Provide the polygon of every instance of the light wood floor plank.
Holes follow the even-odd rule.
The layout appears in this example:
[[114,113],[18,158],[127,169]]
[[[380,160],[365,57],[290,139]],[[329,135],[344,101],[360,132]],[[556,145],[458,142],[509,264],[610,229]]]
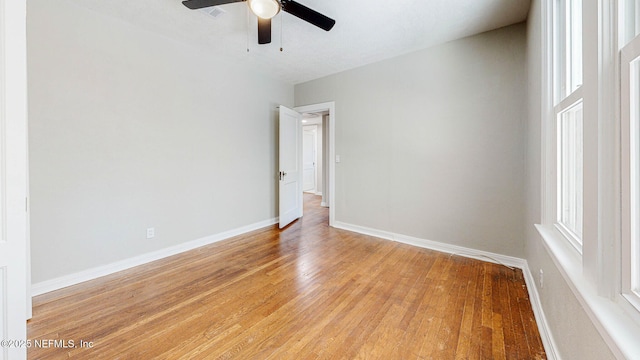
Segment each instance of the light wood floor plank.
[[[305,194],[305,216],[283,230],[270,227],[88,282],[35,297],[33,319],[28,322],[28,335],[31,340],[74,340],[75,347],[31,347],[28,352],[29,359],[423,359],[546,359],[521,272],[498,265],[392,242],[328,227],[328,210],[320,207],[318,197]],[[79,347],[80,340],[93,342],[93,348]]]

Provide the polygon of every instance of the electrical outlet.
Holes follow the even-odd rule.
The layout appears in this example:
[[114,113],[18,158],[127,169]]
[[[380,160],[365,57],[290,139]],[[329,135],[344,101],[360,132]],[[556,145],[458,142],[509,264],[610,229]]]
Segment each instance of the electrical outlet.
[[544,273],[542,269],[539,269],[539,283],[541,290],[544,286]]
[[153,228],[147,228],[146,233],[146,238],[149,239],[153,238],[155,235],[155,228],[151,227]]

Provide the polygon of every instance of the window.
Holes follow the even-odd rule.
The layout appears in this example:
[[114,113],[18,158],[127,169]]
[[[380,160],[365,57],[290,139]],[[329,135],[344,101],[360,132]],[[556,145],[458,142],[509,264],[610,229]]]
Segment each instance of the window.
[[582,61],[582,0],[574,0],[564,1],[560,0],[554,3],[554,21],[553,34],[554,64],[553,68],[554,90],[554,110],[557,126],[556,132],[557,144],[556,150],[557,156],[557,165],[556,226],[577,250],[581,252],[582,246],[583,206],[583,121],[582,90],[581,92],[583,66]]
[[621,19],[620,40],[620,45],[626,45],[635,37],[640,33],[640,1],[636,0],[626,0],[620,2],[621,10],[620,14]]
[[[536,225],[546,250],[602,337],[618,358],[636,358],[640,351],[640,341],[629,341],[628,334],[637,334],[640,327],[640,39],[640,0],[594,1],[553,0],[540,2],[543,45],[541,120],[542,145],[541,224]],[[543,296],[553,297],[552,291]]]
[[638,25],[638,7],[635,1],[626,1],[624,11],[624,26],[621,32],[626,36],[623,40],[625,44],[621,50],[621,172],[622,238],[622,264],[621,268],[622,295],[640,311],[640,124],[640,36],[636,36],[640,29]]
[[579,88],[582,84],[582,0],[570,0],[566,1],[560,0],[555,2],[554,23],[554,46],[555,56],[554,77],[556,84],[556,103],[565,98]]
[[583,133],[582,100],[558,114],[558,127],[557,132],[558,136],[558,195],[558,224],[562,233],[567,237],[576,248],[580,249],[582,242],[583,186]]

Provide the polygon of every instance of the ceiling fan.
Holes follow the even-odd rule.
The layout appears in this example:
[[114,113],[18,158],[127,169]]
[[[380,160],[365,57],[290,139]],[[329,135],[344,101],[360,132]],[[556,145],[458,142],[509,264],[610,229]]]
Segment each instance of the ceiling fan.
[[271,42],[271,18],[278,14],[281,10],[308,22],[326,31],[330,31],[335,24],[334,20],[293,0],[188,0],[181,2],[190,9],[196,9],[238,2],[247,2],[250,9],[258,18],[258,44],[267,44]]

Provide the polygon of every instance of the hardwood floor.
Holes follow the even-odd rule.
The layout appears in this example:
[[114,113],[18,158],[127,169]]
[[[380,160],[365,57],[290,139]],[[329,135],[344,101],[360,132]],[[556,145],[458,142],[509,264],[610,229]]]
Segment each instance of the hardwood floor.
[[34,299],[33,319],[28,322],[28,333],[33,345],[28,352],[29,359],[352,359],[546,359],[521,272],[503,266],[437,252],[357,234],[328,227],[328,211],[319,207],[319,198],[305,194],[305,217],[281,231],[270,227],[102,278],[39,296]]

